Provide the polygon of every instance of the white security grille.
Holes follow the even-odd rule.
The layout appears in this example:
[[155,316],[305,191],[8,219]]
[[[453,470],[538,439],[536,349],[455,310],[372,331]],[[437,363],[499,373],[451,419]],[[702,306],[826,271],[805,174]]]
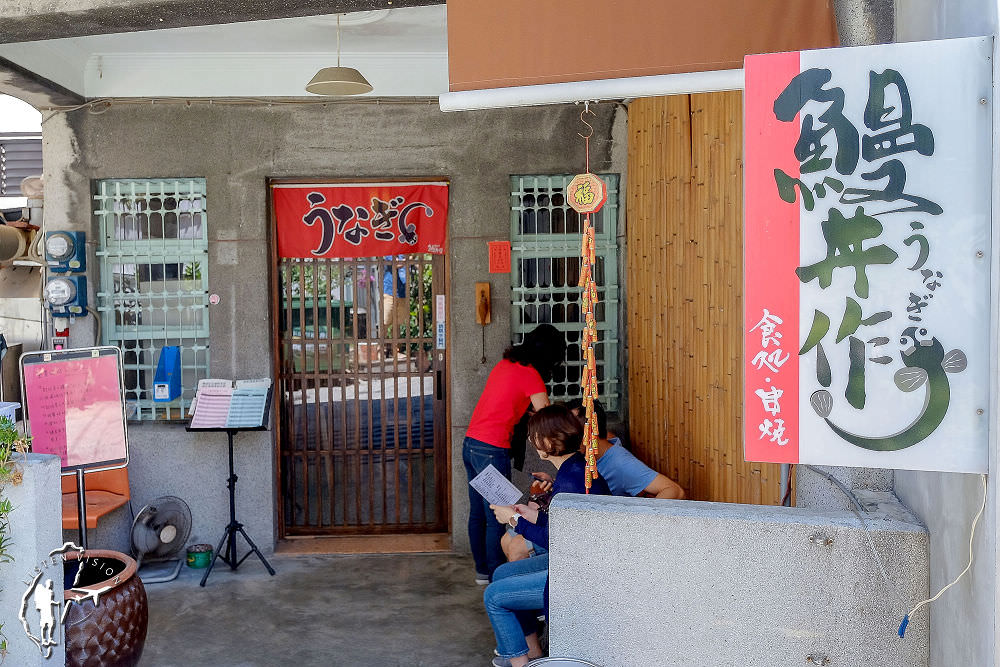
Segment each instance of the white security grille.
[[[582,393],[579,384],[585,363],[581,358],[579,345],[584,324],[581,318],[580,258],[582,226],[579,215],[565,202],[565,189],[572,175],[542,176],[519,176],[511,177],[512,305],[512,334],[515,343],[521,343],[524,334],[540,323],[549,323],[565,333],[567,341],[567,364],[557,371],[549,385],[551,398],[561,401],[579,397]],[[601,174],[608,187],[608,201],[594,217],[596,249],[596,278],[600,301],[596,312],[598,339],[595,351],[597,361],[600,398],[609,411],[617,410],[619,400],[618,281],[617,252],[618,174]]]
[[[102,342],[123,349],[126,399],[133,420],[183,419],[199,379],[206,378],[209,366],[208,266],[206,191],[204,178],[170,180],[98,180],[95,211],[100,223],[99,259],[100,269],[100,289],[97,295],[102,322]],[[162,346],[180,346],[183,395],[171,402],[153,401],[153,382]]]

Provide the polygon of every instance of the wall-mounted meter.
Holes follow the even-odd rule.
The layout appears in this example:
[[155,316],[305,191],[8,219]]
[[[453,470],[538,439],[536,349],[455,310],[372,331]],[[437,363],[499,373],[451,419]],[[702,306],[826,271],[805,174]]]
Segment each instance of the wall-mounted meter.
[[83,272],[86,267],[85,232],[55,231],[46,233],[44,246],[45,258],[49,271],[57,273],[74,272]]
[[70,317],[83,315],[87,306],[87,289],[86,276],[66,276],[51,278],[47,281],[44,291],[44,298],[51,312],[54,317]]

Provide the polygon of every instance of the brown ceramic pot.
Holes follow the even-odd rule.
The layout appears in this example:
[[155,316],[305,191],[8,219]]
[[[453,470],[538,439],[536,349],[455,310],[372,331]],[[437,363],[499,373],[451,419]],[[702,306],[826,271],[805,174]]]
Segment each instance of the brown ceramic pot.
[[86,550],[79,558],[76,552],[66,553],[64,596],[68,608],[64,628],[66,651],[66,665],[76,667],[133,667],[139,664],[146,636],[148,621],[148,606],[144,587],[137,574],[137,564],[132,558],[120,552],[101,550]]

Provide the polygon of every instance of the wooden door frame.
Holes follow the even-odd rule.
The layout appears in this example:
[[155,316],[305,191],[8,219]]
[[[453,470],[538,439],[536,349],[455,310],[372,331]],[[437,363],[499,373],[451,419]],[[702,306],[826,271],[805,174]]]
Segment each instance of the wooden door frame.
[[[447,183],[449,190],[449,212],[451,201],[451,180],[445,176],[403,176],[385,177],[381,176],[335,177],[314,176],[310,177],[268,177],[265,182],[268,222],[266,238],[268,245],[268,284],[270,319],[270,338],[271,364],[275,397],[272,403],[272,449],[274,476],[273,481],[278,540],[286,539],[281,464],[282,411],[283,398],[278,396],[281,358],[280,350],[281,340],[279,329],[281,296],[278,278],[280,258],[277,247],[277,222],[273,204],[272,189],[274,185],[287,185],[325,183],[336,184],[375,183]],[[445,251],[442,255],[444,269],[446,340],[443,381],[446,393],[444,416],[443,475],[435,474],[435,491],[436,501],[444,514],[446,529],[449,537],[453,531],[452,510],[452,412],[451,367],[452,360],[450,315],[452,278],[449,253],[451,236],[449,227]]]

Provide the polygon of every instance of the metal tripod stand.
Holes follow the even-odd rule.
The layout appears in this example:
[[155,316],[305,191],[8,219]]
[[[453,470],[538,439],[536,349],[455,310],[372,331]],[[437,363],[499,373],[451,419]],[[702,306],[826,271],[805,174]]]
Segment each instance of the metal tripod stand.
[[[222,537],[219,542],[211,562],[200,582],[200,586],[204,587],[218,558],[229,565],[232,570],[236,570],[240,564],[252,554],[256,554],[270,574],[275,576],[275,571],[243,528],[243,524],[237,521],[235,507],[235,488],[238,478],[234,470],[234,456],[233,443],[234,435],[240,430],[262,430],[260,429],[202,429],[206,430],[225,430],[228,436],[229,458],[229,475],[228,480],[230,520]],[[251,549],[241,558],[237,557],[236,538],[237,533],[241,534]],[[224,544],[226,548],[225,555],[221,554]]]

